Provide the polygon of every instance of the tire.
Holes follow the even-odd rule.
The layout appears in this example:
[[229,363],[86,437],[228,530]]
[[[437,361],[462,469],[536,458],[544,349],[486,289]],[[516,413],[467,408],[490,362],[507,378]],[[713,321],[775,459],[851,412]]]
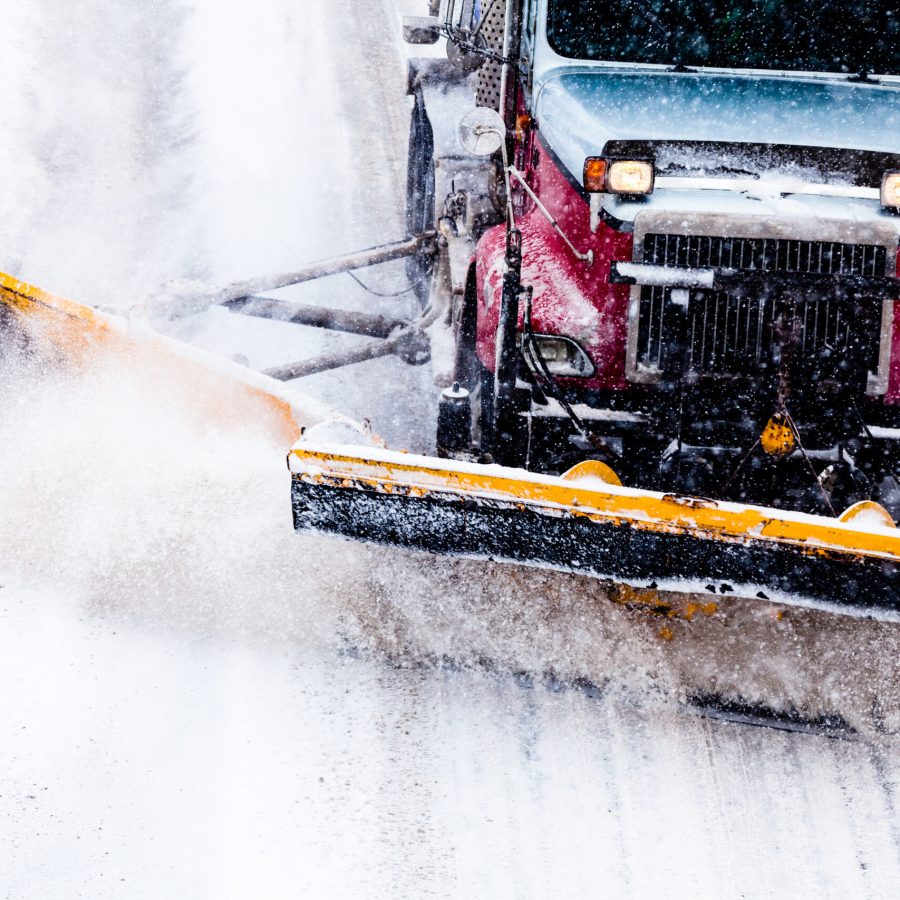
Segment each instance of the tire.
[[[417,91],[412,112],[409,139],[407,178],[406,222],[407,236],[413,236],[433,228],[435,223],[435,176],[433,131],[425,108],[424,97],[421,91]],[[424,308],[428,302],[434,265],[433,257],[413,256],[406,260],[407,275],[420,306]]]

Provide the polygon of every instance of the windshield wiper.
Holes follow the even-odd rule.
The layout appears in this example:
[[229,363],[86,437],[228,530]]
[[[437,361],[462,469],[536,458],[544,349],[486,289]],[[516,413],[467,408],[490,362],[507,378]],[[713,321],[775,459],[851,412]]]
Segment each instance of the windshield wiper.
[[879,79],[871,77],[871,73],[864,67],[860,67],[855,74],[848,76],[848,81],[858,83],[878,84],[880,83]]

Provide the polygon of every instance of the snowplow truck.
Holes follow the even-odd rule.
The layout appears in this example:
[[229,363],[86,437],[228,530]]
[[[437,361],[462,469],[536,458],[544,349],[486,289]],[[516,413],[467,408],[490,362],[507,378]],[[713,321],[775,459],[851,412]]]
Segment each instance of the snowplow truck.
[[[444,43],[446,53],[410,60],[407,83],[412,104],[405,239],[281,273],[162,299],[155,307],[186,315],[217,305],[236,313],[365,335],[366,344],[256,373],[227,369],[241,396],[287,427],[293,527],[388,545],[592,576],[670,616],[675,608],[659,597],[692,595],[686,608],[715,610],[762,603],[764,619],[784,604],[896,622],[900,609],[900,485],[900,271],[900,19],[890,0],[830,0],[816,5],[746,0],[444,0],[403,21],[404,37],[413,44]],[[435,454],[419,455],[386,448],[371,431],[280,388],[276,383],[390,354],[435,369]],[[32,355],[80,360],[101,346],[117,347],[125,358],[140,353],[114,318],[56,298],[8,276],[0,276],[0,334]],[[259,293],[401,258],[422,307],[414,318],[313,306]]]

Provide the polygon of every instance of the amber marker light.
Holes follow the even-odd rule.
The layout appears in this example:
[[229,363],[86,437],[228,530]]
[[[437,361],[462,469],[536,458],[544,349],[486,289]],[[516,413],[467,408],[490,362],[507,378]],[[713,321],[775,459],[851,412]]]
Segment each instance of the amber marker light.
[[617,160],[609,163],[607,179],[607,191],[614,194],[635,195],[649,194],[653,191],[654,183],[654,170],[652,162],[644,160]]
[[597,157],[590,157],[585,160],[583,174],[583,182],[585,190],[589,193],[601,193],[606,191],[607,160]]
[[887,208],[900,209],[900,172],[888,172],[883,177],[880,195],[881,205]]
[[516,117],[515,135],[516,139],[521,141],[525,139],[531,126],[531,116],[527,114],[521,114]]

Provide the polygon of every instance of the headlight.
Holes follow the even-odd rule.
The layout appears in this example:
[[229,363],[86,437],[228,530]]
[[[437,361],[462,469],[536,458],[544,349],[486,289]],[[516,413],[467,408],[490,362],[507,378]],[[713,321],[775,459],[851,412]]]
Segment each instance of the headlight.
[[[561,336],[535,334],[533,337],[535,350],[539,353],[542,360],[550,374],[566,377],[589,377],[594,374],[595,368],[589,357],[580,345],[570,338]],[[534,365],[528,353],[529,364]]]
[[888,208],[900,208],[900,172],[891,172],[884,175],[881,186],[880,198],[882,206]]
[[650,160],[610,160],[600,157],[590,157],[585,160],[583,172],[583,182],[585,190],[589,193],[609,193],[633,196],[651,194],[654,186],[654,163]]
[[653,190],[654,184],[654,172],[653,165],[650,161],[628,160],[617,160],[610,163],[607,176],[607,189],[610,193],[630,195],[650,194]]

